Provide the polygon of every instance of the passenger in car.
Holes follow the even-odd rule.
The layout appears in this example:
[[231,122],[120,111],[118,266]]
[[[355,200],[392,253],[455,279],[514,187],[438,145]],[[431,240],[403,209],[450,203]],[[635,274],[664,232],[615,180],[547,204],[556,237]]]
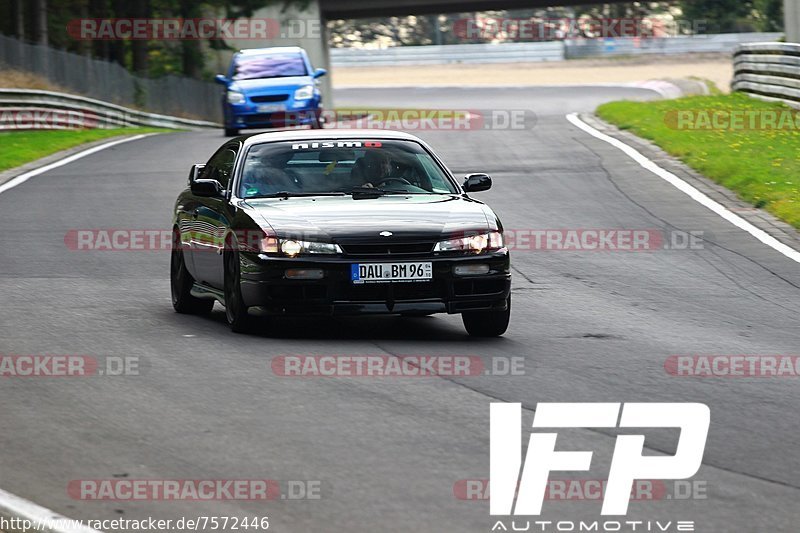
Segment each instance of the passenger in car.
[[247,170],[243,180],[248,196],[257,196],[286,191],[290,192],[302,190],[299,181],[295,173],[286,167],[293,155],[291,152],[282,152],[271,156],[260,164]]

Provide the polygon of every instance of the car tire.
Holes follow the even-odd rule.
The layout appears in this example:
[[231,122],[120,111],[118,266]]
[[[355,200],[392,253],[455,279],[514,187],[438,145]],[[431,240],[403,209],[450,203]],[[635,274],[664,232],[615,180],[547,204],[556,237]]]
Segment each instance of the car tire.
[[170,280],[171,284],[172,302],[175,311],[182,314],[186,314],[201,315],[210,313],[214,304],[214,300],[208,299],[197,298],[191,295],[191,290],[194,284],[194,279],[186,268],[182,245],[178,231],[173,231],[173,244],[171,254]]
[[477,337],[497,337],[503,335],[506,331],[509,325],[511,310],[511,297],[509,296],[507,302],[507,308],[503,310],[480,311],[466,312],[462,314],[462,318],[465,329],[470,336]]
[[224,133],[226,137],[233,137],[239,135],[239,129],[233,128],[226,128],[228,127],[224,128]]
[[241,291],[241,284],[239,256],[237,251],[234,250],[224,253],[224,293],[226,317],[231,330],[236,333],[245,333],[251,331],[253,324],[253,317],[249,315],[247,307],[244,304]]

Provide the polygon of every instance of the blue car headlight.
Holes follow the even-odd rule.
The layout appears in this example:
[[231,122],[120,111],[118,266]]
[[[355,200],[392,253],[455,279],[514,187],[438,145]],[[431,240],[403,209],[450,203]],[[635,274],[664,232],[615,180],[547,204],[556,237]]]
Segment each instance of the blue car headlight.
[[314,85],[307,85],[302,87],[301,87],[295,91],[294,96],[294,100],[307,100],[313,98],[314,94]]
[[227,102],[231,104],[242,104],[246,102],[245,97],[243,93],[229,90],[227,93]]

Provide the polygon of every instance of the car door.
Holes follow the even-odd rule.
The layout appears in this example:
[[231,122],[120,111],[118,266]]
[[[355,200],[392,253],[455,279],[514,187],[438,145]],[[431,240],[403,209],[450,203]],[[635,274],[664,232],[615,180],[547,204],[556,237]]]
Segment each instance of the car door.
[[192,214],[194,231],[192,255],[198,281],[219,289],[223,288],[223,269],[222,254],[224,250],[224,240],[230,224],[230,210],[228,206],[232,174],[239,147],[239,141],[232,141],[224,146],[214,154],[207,164],[201,178],[216,180],[221,183],[225,192],[222,198],[200,198],[197,207]]

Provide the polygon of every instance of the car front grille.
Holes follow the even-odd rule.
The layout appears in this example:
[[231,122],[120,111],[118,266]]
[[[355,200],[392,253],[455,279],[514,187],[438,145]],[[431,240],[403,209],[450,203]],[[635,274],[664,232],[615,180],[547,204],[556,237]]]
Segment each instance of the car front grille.
[[288,94],[275,94],[271,95],[265,95],[251,96],[250,100],[255,103],[267,103],[282,102],[288,100],[289,96]]
[[344,253],[351,256],[395,256],[423,255],[432,253],[435,242],[415,242],[413,243],[379,243],[357,244],[341,244]]

